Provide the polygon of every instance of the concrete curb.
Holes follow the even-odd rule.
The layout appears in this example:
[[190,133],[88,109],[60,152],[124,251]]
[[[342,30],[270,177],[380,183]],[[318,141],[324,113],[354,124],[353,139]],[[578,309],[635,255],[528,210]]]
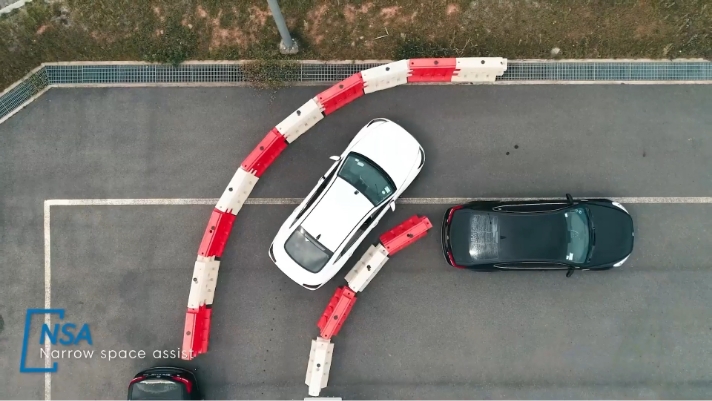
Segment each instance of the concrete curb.
[[[64,62],[44,63],[0,93],[0,123],[7,120],[51,88],[88,88],[183,87],[226,87],[251,85],[249,78],[240,67],[258,61],[253,60],[223,61],[219,60],[190,60],[175,68],[166,64],[132,61]],[[702,59],[568,59],[556,60],[534,59],[510,60],[508,72],[493,83],[475,83],[480,84],[513,85],[594,84],[667,85],[712,84],[712,62]],[[292,86],[320,86],[327,85],[344,78],[355,71],[393,62],[389,60],[284,60],[300,67],[297,81],[289,80],[283,83]],[[463,83],[437,82],[433,83],[417,83],[414,85],[462,85]],[[23,0],[12,4],[24,3],[29,0]]]

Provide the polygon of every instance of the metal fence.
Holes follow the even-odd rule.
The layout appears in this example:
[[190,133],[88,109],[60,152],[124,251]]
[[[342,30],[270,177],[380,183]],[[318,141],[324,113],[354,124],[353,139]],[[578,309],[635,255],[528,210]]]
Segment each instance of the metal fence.
[[[101,84],[105,85],[198,84],[231,84],[254,81],[254,67],[245,67],[249,64],[234,62],[219,63],[187,63],[177,66],[140,63],[61,63],[44,65],[4,92],[0,96],[0,120],[20,107],[49,86]],[[522,82],[526,81],[619,82],[651,81],[656,82],[708,81],[712,84],[712,62],[698,61],[509,61],[507,70],[497,81]],[[279,80],[280,68],[284,69],[284,77],[291,81],[302,82],[336,82],[362,70],[381,65],[386,62],[362,63],[308,63],[269,65],[270,74]]]

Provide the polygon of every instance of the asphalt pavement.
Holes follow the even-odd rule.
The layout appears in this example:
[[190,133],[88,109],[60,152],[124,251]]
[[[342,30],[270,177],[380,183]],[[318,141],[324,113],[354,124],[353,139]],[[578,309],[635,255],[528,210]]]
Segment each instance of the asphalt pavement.
[[[401,205],[378,226],[371,238],[413,214],[427,215],[435,226],[425,239],[390,260],[361,296],[337,338],[329,385],[321,394],[349,399],[398,398],[707,398],[712,392],[712,265],[708,257],[712,205],[628,204],[637,226],[636,249],[624,267],[605,272],[575,274],[567,279],[563,272],[475,273],[447,267],[440,253],[439,224],[446,205]],[[712,196],[712,86],[537,85],[533,86],[408,86],[365,96],[323,120],[284,152],[258,183],[252,197],[304,197],[361,126],[374,117],[388,117],[412,132],[426,150],[425,168],[404,197],[456,197],[605,196]],[[129,378],[144,367],[168,363],[197,368],[208,398],[266,399],[306,397],[304,379],[310,342],[318,333],[316,321],[348,267],[318,292],[306,291],[289,280],[266,258],[267,246],[293,206],[246,206],[240,213],[221,265],[209,352],[190,362],[154,359],[151,352],[179,349],[193,261],[212,206],[53,206],[51,214],[51,307],[66,309],[66,320],[91,325],[94,358],[59,361],[59,371],[53,374],[51,396],[56,399],[123,398]],[[218,198],[238,165],[268,130],[322,89],[318,87],[285,88],[276,92],[243,88],[53,89],[0,127],[0,252],[3,268],[0,283],[0,398],[43,399],[44,375],[18,372],[26,310],[44,306],[43,200],[48,199],[159,198]],[[145,350],[147,358],[107,360],[101,357],[101,350]],[[28,363],[41,366],[36,341],[30,345]]]

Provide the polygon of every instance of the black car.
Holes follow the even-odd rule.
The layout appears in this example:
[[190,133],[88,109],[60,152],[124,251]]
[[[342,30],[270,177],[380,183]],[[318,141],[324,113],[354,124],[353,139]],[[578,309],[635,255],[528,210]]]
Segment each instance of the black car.
[[574,200],[568,193],[565,200],[557,201],[545,200],[523,201],[476,201],[449,208],[445,214],[442,226],[442,243],[445,260],[454,267],[485,271],[508,270],[567,270],[568,277],[576,270],[605,270],[622,265],[632,252],[634,241],[634,226],[631,216],[621,204],[607,199],[586,199]]
[[196,377],[192,372],[186,369],[175,367],[155,367],[143,371],[139,373],[130,381],[128,389],[128,400],[196,400],[201,399]]

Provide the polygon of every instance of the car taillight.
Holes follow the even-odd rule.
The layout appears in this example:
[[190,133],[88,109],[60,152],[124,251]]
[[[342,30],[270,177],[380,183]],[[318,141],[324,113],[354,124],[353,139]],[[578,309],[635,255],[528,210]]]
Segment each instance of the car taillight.
[[172,378],[184,384],[188,393],[191,393],[192,389],[192,384],[188,379],[178,376],[172,376]]
[[[465,206],[463,205],[453,206],[449,211],[448,214],[446,221],[446,225],[450,224],[454,214],[456,211],[461,209]],[[448,260],[451,265],[457,268],[463,268],[465,267],[459,265],[454,262],[454,258],[451,249],[448,249],[446,253],[447,255]],[[449,248],[449,234],[446,234],[448,239],[447,243],[447,248]]]
[[450,264],[454,267],[462,269],[465,267],[459,265],[454,262],[454,258],[452,254],[452,251],[448,250],[447,253],[448,260]]
[[461,209],[464,207],[461,205],[457,206],[455,206],[451,208],[448,214],[447,221],[448,225],[451,222],[453,215],[456,211]]
[[129,386],[133,384],[141,381],[145,379],[147,377],[145,376],[139,376],[134,378],[130,381]]

